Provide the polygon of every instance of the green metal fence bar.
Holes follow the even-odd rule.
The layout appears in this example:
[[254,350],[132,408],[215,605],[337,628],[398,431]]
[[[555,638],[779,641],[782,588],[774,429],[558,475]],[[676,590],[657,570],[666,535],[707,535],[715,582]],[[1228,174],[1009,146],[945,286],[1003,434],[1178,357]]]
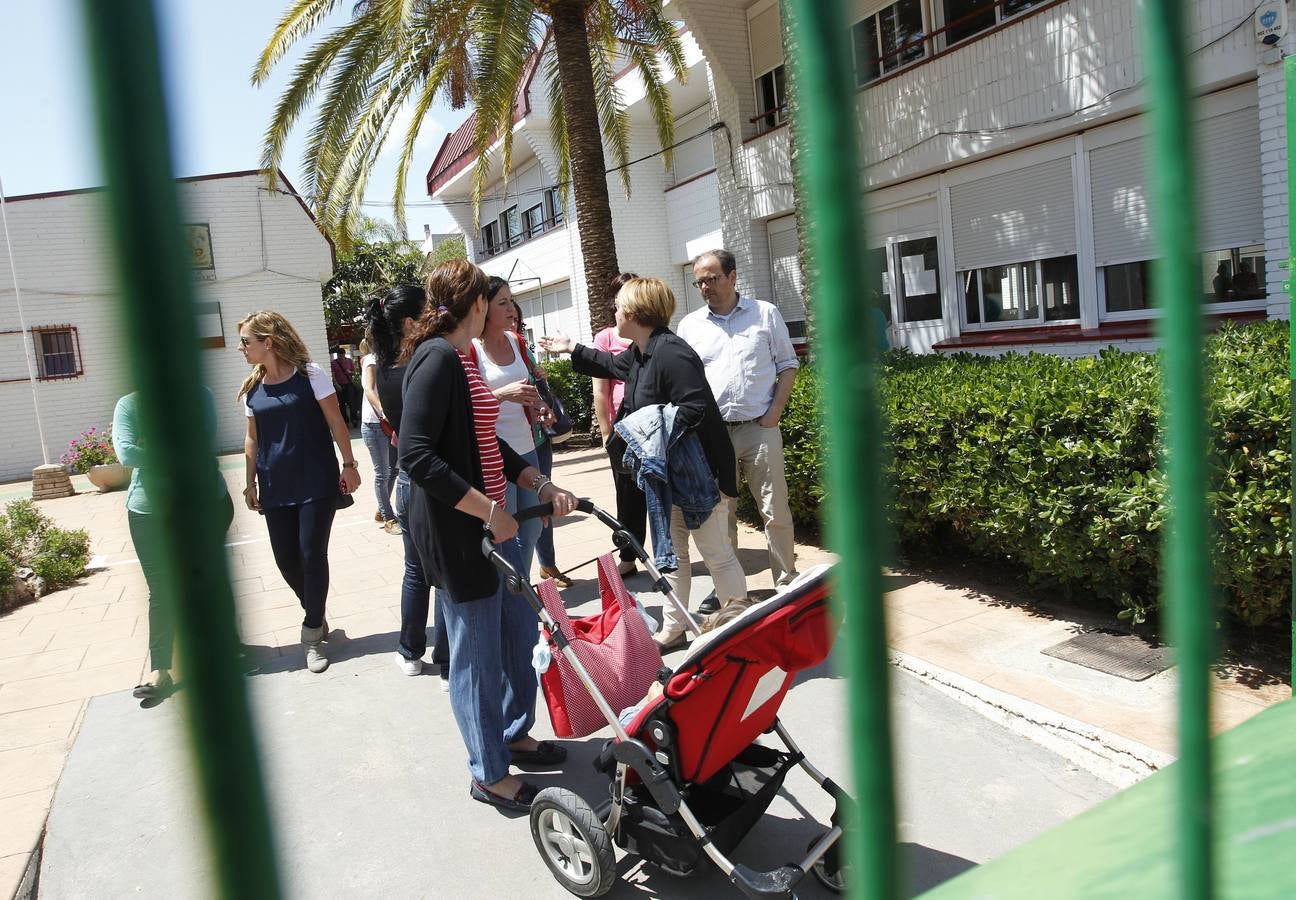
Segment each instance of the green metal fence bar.
[[[1296,55],[1284,58],[1285,106],[1285,120],[1288,124],[1286,132],[1289,248],[1288,279],[1283,286],[1289,298],[1289,368],[1291,409],[1296,415],[1296,289],[1296,233],[1290,224],[1296,220],[1296,176],[1292,169],[1296,161],[1296,129],[1290,125],[1296,118]],[[1291,604],[1292,620],[1291,668],[1292,682],[1296,686],[1296,428],[1292,428],[1291,453],[1291,477],[1290,536],[1293,562],[1292,600]]]
[[1153,287],[1162,315],[1164,408],[1170,516],[1163,548],[1163,603],[1178,661],[1179,760],[1176,764],[1178,808],[1174,811],[1177,836],[1178,897],[1205,898],[1212,896],[1211,791],[1209,728],[1209,686],[1214,624],[1211,600],[1207,500],[1206,434],[1203,419],[1202,322],[1196,232],[1194,147],[1183,0],[1145,0],[1142,22],[1152,100],[1150,112],[1153,138],[1150,148],[1155,223],[1160,252]]
[[792,61],[800,115],[794,131],[801,157],[804,201],[813,212],[806,223],[815,272],[811,285],[824,378],[828,436],[827,517],[831,546],[839,556],[834,593],[844,618],[844,646],[850,690],[850,737],[859,814],[849,836],[853,897],[889,900],[899,895],[890,719],[889,670],[885,638],[882,574],[886,542],[881,481],[881,426],[876,395],[874,321],[866,316],[861,330],[858,301],[861,285],[876,283],[869,277],[863,221],[859,206],[858,120],[846,111],[856,108],[843,2],[839,0],[798,0],[787,3],[790,33],[802,50]]
[[220,895],[233,898],[274,898],[280,894],[269,819],[238,654],[232,594],[223,548],[224,518],[211,484],[214,461],[212,438],[205,419],[192,282],[182,238],[164,103],[155,17],[150,0],[82,1],[108,194],[107,214],[121,295],[120,312],[150,465],[142,471],[167,564],[161,580],[174,607],[187,727]]

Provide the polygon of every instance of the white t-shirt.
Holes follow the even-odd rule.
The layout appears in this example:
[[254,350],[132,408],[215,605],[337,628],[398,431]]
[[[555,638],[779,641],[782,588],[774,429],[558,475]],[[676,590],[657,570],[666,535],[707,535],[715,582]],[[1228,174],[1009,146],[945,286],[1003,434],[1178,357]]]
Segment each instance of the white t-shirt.
[[[521,356],[515,339],[509,334],[509,345],[513,352],[513,362],[504,366],[498,366],[488,355],[481,340],[475,338],[473,342],[477,354],[480,373],[490,389],[495,391],[511,383],[528,380],[529,374],[526,363]],[[496,434],[518,454],[531,453],[535,448],[533,433],[522,405],[514,402],[500,401],[500,412],[496,426]]]
[[[314,395],[317,400],[321,400],[328,396],[335,394],[335,389],[333,385],[331,375],[313,362],[306,364],[305,373],[310,383]],[[238,401],[243,405],[247,418],[253,418],[253,412],[246,402],[246,396]]]
[[[381,418],[370,402],[367,394],[365,393],[362,404],[362,424],[379,424]],[[363,387],[363,372],[370,366],[377,367],[376,354],[368,354],[362,357],[360,368],[361,375],[360,384]]]

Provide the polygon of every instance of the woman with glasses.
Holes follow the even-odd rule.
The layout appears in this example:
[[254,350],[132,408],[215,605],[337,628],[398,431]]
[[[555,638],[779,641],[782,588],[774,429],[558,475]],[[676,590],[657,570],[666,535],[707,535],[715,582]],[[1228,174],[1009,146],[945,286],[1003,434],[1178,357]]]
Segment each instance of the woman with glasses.
[[[358,468],[330,375],[310,361],[309,352],[293,326],[280,313],[261,310],[239,322],[240,351],[253,369],[236,396],[243,400],[248,424],[244,445],[247,485],[243,493],[247,507],[264,514],[277,567],[305,610],[300,634],[308,670],[323,673],[329,663],[321,645],[328,633],[325,610],[329,581],[328,542],[340,496],[352,494],[360,485]],[[335,443],[343,459],[340,477],[338,463],[330,443]]]

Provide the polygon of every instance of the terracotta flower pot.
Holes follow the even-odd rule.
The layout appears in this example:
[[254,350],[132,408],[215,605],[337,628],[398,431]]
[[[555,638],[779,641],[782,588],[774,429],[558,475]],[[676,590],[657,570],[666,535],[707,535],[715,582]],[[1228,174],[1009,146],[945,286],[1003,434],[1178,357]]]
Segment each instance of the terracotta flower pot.
[[92,466],[87,473],[89,480],[102,492],[108,492],[123,489],[129,484],[132,472],[132,468],[116,463]]

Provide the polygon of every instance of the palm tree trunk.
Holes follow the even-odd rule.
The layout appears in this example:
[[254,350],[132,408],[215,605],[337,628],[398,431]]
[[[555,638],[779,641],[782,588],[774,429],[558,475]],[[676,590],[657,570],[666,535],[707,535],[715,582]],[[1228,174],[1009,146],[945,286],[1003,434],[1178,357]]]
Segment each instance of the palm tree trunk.
[[565,112],[576,212],[576,222],[581,241],[591,326],[594,334],[615,322],[609,284],[619,271],[607,185],[603,144],[593,82],[583,0],[558,0],[551,6],[551,20]]

